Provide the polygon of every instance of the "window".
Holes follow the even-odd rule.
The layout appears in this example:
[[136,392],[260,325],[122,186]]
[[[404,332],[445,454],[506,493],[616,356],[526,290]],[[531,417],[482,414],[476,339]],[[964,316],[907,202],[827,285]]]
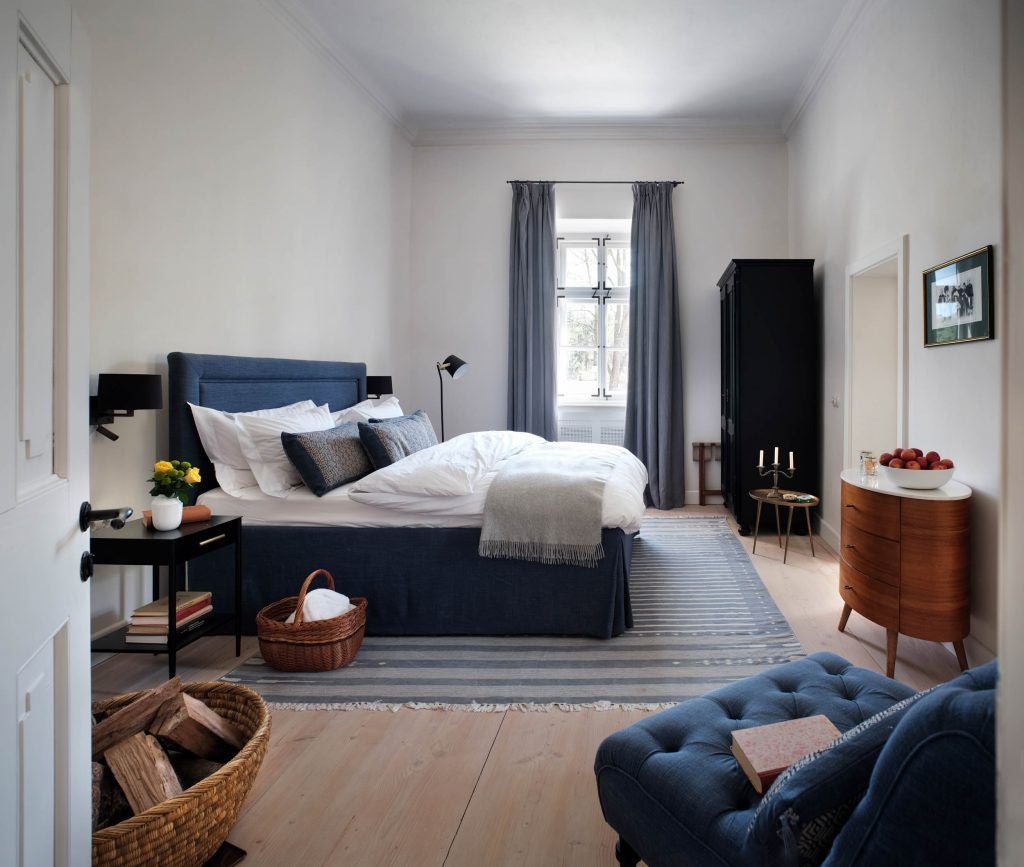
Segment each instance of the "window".
[[625,402],[628,375],[628,356],[630,249],[628,239],[610,236],[598,237],[567,236],[559,239],[558,322],[558,394],[560,403]]

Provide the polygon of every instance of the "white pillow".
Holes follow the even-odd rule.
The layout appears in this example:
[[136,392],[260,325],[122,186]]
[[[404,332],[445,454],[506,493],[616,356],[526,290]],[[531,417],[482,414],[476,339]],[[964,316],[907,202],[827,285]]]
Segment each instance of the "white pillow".
[[242,490],[257,486],[257,481],[241,448],[235,418],[241,415],[260,417],[285,417],[314,409],[316,405],[310,400],[307,400],[276,408],[252,411],[247,413],[234,413],[218,410],[189,403],[201,442],[208,457],[214,465],[218,484],[224,491],[232,496],[240,496]]
[[326,405],[299,414],[280,417],[258,417],[241,413],[235,420],[241,449],[262,491],[271,496],[285,498],[292,488],[302,484],[301,477],[284,450],[281,439],[282,432],[299,433],[331,429],[336,426]]
[[399,417],[405,415],[400,405],[398,398],[392,395],[382,399],[369,399],[341,410],[332,413],[335,425],[352,422],[368,422],[371,418],[378,419],[383,419]]

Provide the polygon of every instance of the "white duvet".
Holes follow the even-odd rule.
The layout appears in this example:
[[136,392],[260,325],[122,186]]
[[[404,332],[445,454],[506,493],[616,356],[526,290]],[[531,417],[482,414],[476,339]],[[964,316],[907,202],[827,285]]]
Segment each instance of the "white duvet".
[[[346,490],[351,500],[378,508],[441,517],[482,517],[488,488],[506,460],[545,441],[541,438],[530,434],[507,431],[488,431],[463,434],[443,443],[413,454],[354,483]],[[603,527],[619,527],[630,532],[638,530],[645,510],[644,493],[648,480],[646,468],[633,454],[618,446],[583,443],[572,443],[580,451],[613,458],[614,467],[606,483],[603,501]]]

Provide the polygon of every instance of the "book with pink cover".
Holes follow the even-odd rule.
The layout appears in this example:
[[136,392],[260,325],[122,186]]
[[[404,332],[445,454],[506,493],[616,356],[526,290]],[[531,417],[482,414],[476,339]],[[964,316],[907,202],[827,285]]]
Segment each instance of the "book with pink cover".
[[824,714],[762,726],[736,730],[732,734],[732,752],[758,793],[763,793],[780,774],[793,763],[808,754],[826,746],[841,735],[839,731]]

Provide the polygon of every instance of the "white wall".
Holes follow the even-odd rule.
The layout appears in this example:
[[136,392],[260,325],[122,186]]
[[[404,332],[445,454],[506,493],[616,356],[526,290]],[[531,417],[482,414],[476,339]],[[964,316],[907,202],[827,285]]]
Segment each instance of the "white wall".
[[[400,340],[387,325],[397,314],[407,280],[412,148],[355,87],[307,47],[260,3],[140,0],[82,0],[76,3],[95,44],[92,155],[92,371],[165,372],[166,353],[178,351],[366,361],[372,371],[386,372]],[[115,444],[93,434],[91,498],[95,504],[146,506],[149,468],[166,447],[166,412],[143,412],[112,427],[122,438]],[[148,586],[146,577],[133,571],[124,585],[111,569],[98,572],[93,589],[94,629],[103,629],[139,603]]]
[[[685,180],[674,194],[683,329],[685,433],[679,447],[689,456],[690,440],[720,440],[719,305],[716,282],[732,257],[783,257],[787,255],[786,197],[787,193],[786,146],[782,143],[641,142],[547,141],[497,145],[462,145],[415,148],[414,173],[411,294],[407,310],[410,337],[404,356],[410,384],[402,396],[406,403],[437,413],[438,391],[434,362],[452,352],[472,363],[470,372],[457,382],[446,382],[446,433],[451,434],[506,426],[508,286],[508,252],[511,200],[508,179],[616,179]],[[629,218],[633,204],[630,186],[557,186],[556,207],[560,218]],[[687,490],[696,502],[696,467],[687,457]],[[717,487],[717,464],[711,464],[709,483]]]
[[1004,87],[1005,91],[1004,150],[1006,216],[1004,253],[999,271],[1007,287],[1003,312],[1004,333],[1013,336],[1003,341],[1004,381],[1003,454],[1006,472],[1001,525],[999,667],[1000,671],[997,713],[998,788],[997,792],[999,863],[1005,865],[1024,864],[1024,727],[1024,593],[1024,533],[1024,453],[1021,449],[1021,432],[1024,428],[1024,261],[1024,5],[1016,0],[1004,0]]
[[997,340],[927,349],[922,346],[921,272],[926,268],[992,242],[998,262],[1001,229],[1000,32],[998,0],[890,0],[871,4],[821,88],[790,133],[790,254],[815,259],[824,323],[824,469],[830,484],[823,493],[824,518],[834,531],[839,525],[839,473],[842,468],[843,408],[832,409],[831,396],[843,394],[844,272],[847,265],[903,233],[909,233],[909,445],[936,450],[957,460],[958,478],[974,487],[972,633],[989,648],[995,648],[997,611],[997,507],[1001,490],[999,432],[1001,384],[998,278],[996,308]]

